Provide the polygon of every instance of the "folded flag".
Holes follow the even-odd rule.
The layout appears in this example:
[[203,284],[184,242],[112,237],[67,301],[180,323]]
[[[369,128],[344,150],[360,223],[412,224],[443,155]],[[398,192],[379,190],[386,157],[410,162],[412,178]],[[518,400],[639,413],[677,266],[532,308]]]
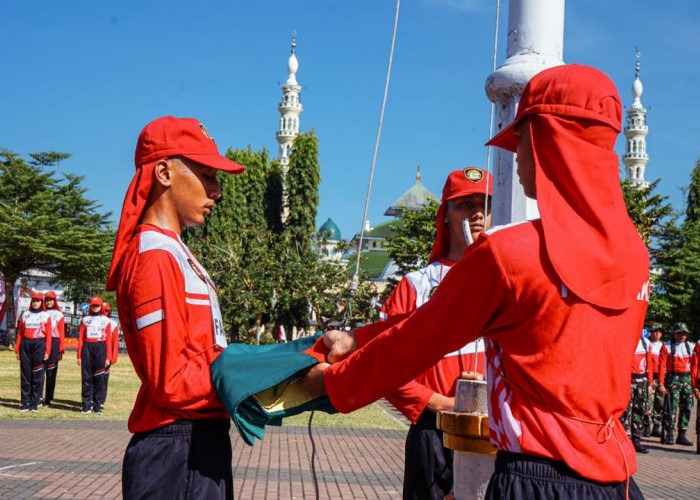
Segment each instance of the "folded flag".
[[313,398],[308,392],[301,389],[299,382],[309,368],[318,363],[323,362],[328,351],[324,344],[319,331],[315,336],[302,338],[288,343],[263,345],[231,344],[221,353],[211,366],[212,380],[220,398],[227,410],[244,442],[252,446],[255,438],[262,439],[265,425],[281,425],[284,418],[312,410],[317,410],[332,414],[337,412],[326,396]]

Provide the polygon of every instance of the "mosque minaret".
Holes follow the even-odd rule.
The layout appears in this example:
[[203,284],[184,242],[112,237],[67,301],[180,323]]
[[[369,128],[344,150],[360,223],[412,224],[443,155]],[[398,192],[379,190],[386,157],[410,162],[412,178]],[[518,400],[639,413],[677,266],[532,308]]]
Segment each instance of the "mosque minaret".
[[639,77],[640,73],[640,58],[641,54],[637,50],[635,69],[635,80],[632,86],[632,93],[633,101],[627,110],[627,117],[624,129],[624,134],[626,138],[626,145],[625,152],[622,157],[622,161],[626,167],[626,178],[635,184],[646,187],[649,183],[645,181],[645,167],[649,160],[646,150],[646,137],[648,133],[648,128],[646,122],[646,110],[643,106],[640,99],[643,91],[643,87]]
[[296,42],[296,33],[294,31],[291,46],[291,54],[288,60],[287,66],[289,75],[285,83],[281,85],[283,97],[281,102],[277,103],[280,116],[279,128],[276,133],[276,138],[279,144],[278,151],[278,158],[282,167],[283,175],[286,175],[293,142],[299,133],[299,116],[303,109],[299,98],[302,87],[298,83],[296,79],[296,73],[298,69],[298,61],[295,54]]

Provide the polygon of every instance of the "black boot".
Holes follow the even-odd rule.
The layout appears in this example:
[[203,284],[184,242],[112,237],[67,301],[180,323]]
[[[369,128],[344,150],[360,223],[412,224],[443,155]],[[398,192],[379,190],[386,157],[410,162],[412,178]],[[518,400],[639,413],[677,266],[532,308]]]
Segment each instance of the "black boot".
[[697,445],[696,454],[699,454],[700,456],[700,430],[697,434]]
[[654,437],[662,437],[661,426],[655,423],[651,432],[651,436]]
[[643,430],[643,437],[649,437],[651,434],[651,427],[650,423],[646,423]]
[[633,438],[632,441],[634,447],[636,452],[645,454],[649,453],[649,449],[642,445],[642,444],[639,438]]
[[661,441],[662,444],[671,445],[675,444],[674,443],[674,431],[671,429],[665,431]]
[[686,431],[684,430],[679,430],[677,440],[676,438],[675,443],[680,445],[687,446],[692,446],[693,444],[686,436]]

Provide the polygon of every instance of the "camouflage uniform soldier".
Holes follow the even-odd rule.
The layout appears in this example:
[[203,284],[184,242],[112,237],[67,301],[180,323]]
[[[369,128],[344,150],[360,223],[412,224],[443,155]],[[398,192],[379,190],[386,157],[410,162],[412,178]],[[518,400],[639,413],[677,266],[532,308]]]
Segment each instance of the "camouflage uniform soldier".
[[639,453],[648,453],[648,449],[641,444],[642,431],[644,423],[644,418],[647,411],[647,402],[649,391],[652,381],[652,375],[650,361],[649,342],[642,336],[639,340],[632,359],[631,374],[631,382],[630,399],[627,407],[621,418],[621,420],[626,430],[630,433],[635,450]]
[[676,419],[678,413],[678,436],[674,443],[692,447],[693,443],[685,435],[687,430],[693,403],[690,370],[691,356],[693,349],[687,338],[689,332],[686,323],[678,322],[674,327],[674,340],[666,344],[667,354],[662,352],[661,359],[662,369],[666,370],[665,383],[659,388],[663,393],[667,393],[666,398],[665,409],[670,406],[670,411],[664,411],[663,424],[664,430],[661,443],[666,444],[674,444],[673,436]]
[[645,415],[645,425],[644,436],[648,436],[661,437],[662,421],[664,397],[660,390],[659,374],[660,370],[660,356],[661,352],[665,347],[661,338],[664,331],[663,326],[659,323],[653,323],[650,327],[650,336],[649,351],[651,355],[650,363],[653,378],[647,404],[647,411]]

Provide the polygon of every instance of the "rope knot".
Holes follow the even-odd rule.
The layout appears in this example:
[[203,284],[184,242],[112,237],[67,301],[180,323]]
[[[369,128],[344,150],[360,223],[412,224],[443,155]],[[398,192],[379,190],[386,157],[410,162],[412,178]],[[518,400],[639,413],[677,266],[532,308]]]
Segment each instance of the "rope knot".
[[615,422],[612,415],[610,415],[606,422],[602,424],[601,431],[603,434],[602,438],[604,442],[608,441],[614,434],[614,430]]

